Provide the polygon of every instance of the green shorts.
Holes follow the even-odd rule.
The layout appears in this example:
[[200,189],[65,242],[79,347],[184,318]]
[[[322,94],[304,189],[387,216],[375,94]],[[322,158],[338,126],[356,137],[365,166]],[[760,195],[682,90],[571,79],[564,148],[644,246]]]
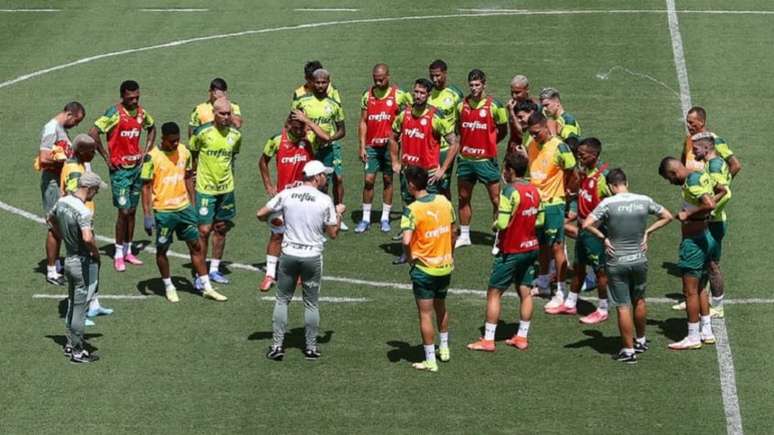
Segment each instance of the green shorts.
[[707,229],[702,234],[685,238],[681,241],[679,249],[679,257],[678,266],[681,270],[683,275],[691,276],[702,279],[707,271],[708,264],[713,255],[717,255],[717,244]]
[[[405,206],[406,206],[414,202],[414,197],[409,193],[408,188],[408,182],[405,176],[403,171],[401,171],[400,176],[400,185],[401,197]],[[428,184],[426,189],[428,193],[436,194],[440,192],[444,181],[442,178],[438,183]]]
[[413,292],[416,299],[446,299],[447,291],[450,284],[451,274],[440,276],[434,276],[422,271],[419,267],[413,266],[410,271],[410,276],[412,283]]
[[535,271],[534,264],[538,256],[538,250],[534,250],[526,253],[502,254],[495,256],[491,269],[488,287],[497,289],[501,291],[507,290],[511,284],[518,286],[523,285],[530,286],[534,278]]
[[601,240],[586,230],[581,230],[578,235],[575,245],[575,263],[590,266],[596,273],[603,268],[606,260],[604,244]]
[[556,243],[562,243],[565,238],[564,227],[565,203],[562,202],[558,204],[546,205],[544,215],[544,223],[542,227],[538,227],[537,236],[541,245],[552,245]]
[[376,148],[368,147],[366,149],[367,157],[367,161],[365,165],[365,172],[368,174],[374,174],[378,172],[381,172],[392,176],[393,172],[391,164],[391,159],[389,147],[385,146]]
[[627,263],[612,265],[606,265],[606,271],[608,278],[608,292],[610,303],[614,306],[626,305],[631,306],[633,300],[644,298],[647,285],[647,278],[648,264],[646,260],[643,262]]
[[728,225],[727,221],[711,221],[708,225],[708,229],[711,235],[716,243],[716,248],[713,252],[711,259],[714,262],[718,263],[720,260],[722,252],[722,241],[727,232]]
[[110,177],[113,203],[114,207],[121,209],[134,209],[138,206],[143,182],[140,178],[141,165],[139,164],[132,167],[120,167],[110,172]]
[[[333,167],[335,176],[340,176],[343,174],[342,157],[342,148],[340,142],[336,141],[331,143],[331,144],[319,149],[315,154],[315,159],[320,161],[327,167]],[[329,182],[331,181],[332,173],[329,177]]]
[[157,228],[156,239],[156,247],[168,247],[173,242],[173,234],[175,234],[179,240],[186,241],[196,240],[199,236],[198,225],[198,219],[193,206],[189,205],[181,210],[171,212],[165,211],[158,211],[154,212],[155,223]]
[[40,186],[41,192],[43,210],[46,215],[50,212],[60,197],[61,194],[60,179],[56,174],[45,170],[41,172],[41,182]]
[[236,214],[235,198],[234,191],[217,195],[212,195],[196,192],[196,210],[198,210],[198,223],[207,225],[217,221],[224,221],[229,222],[233,220]]
[[498,183],[501,178],[499,167],[496,159],[478,160],[471,160],[459,157],[458,162],[457,175],[458,181],[467,181],[473,183],[477,181],[486,184]]

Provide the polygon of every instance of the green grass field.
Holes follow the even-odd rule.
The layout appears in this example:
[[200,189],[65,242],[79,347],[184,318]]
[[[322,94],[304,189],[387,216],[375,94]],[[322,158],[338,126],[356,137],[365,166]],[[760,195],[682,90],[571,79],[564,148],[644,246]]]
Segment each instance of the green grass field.
[[[633,368],[610,360],[619,345],[615,322],[587,328],[574,318],[545,316],[538,302],[526,353],[500,345],[496,354],[473,354],[463,347],[481,334],[485,302],[480,294],[450,294],[452,360],[435,375],[413,372],[409,363],[423,358],[411,290],[377,283],[408,284],[408,270],[389,263],[399,246],[374,228],[364,235],[346,233],[326,246],[324,296],[364,298],[363,302],[322,304],[321,360],[315,364],[302,360],[302,305],[292,304],[288,355],[280,364],[263,358],[271,339],[272,301],[261,299],[255,288],[263,274],[231,266],[226,304],[207,302],[187,291],[190,264],[172,258],[172,271],[182,291],[180,304],[167,304],[151,253],[140,254],[146,265],[117,275],[105,257],[100,290],[105,295],[150,295],[145,299],[102,300],[117,311],[87,331],[103,360],[87,367],[70,365],[60,352],[64,337],[63,300],[32,298],[34,294],[64,294],[64,289],[44,284],[44,226],[6,210],[0,211],[1,317],[6,332],[0,340],[0,432],[7,433],[394,433],[722,433],[728,431],[716,349],[670,353],[666,344],[685,335],[685,317],[662,302],[649,305],[650,349]],[[255,3],[190,0],[183,4],[6,0],[1,8],[55,8],[59,12],[0,12],[0,124],[5,158],[0,160],[0,202],[41,216],[39,177],[31,168],[42,126],[70,99],[84,102],[88,117],[70,136],[87,131],[96,117],[117,100],[119,82],[131,78],[141,82],[143,106],[160,122],[173,120],[184,126],[191,109],[205,98],[210,79],[223,75],[244,115],[243,148],[237,162],[237,219],[226,248],[226,260],[251,265],[263,264],[268,228],[253,216],[266,199],[256,166],[265,140],[280,129],[305,61],[320,58],[343,95],[348,127],[344,158],[349,226],[359,218],[362,166],[356,154],[360,94],[369,84],[372,64],[389,63],[394,82],[405,86],[426,75],[429,62],[440,57],[450,65],[450,81],[464,88],[467,71],[479,67],[489,75],[489,93],[507,100],[509,79],[517,72],[529,76],[533,94],[546,85],[561,89],[565,107],[579,119],[584,133],[603,140],[605,160],[628,171],[632,190],[650,195],[673,210],[680,206],[679,191],[657,176],[657,164],[664,155],[678,154],[685,133],[665,1],[647,0],[635,2],[548,0],[421,3],[406,1],[308,4],[297,0]],[[768,198],[772,175],[765,169],[768,120],[774,86],[767,78],[774,64],[769,42],[774,38],[774,13],[769,2],[754,0],[676,2],[692,101],[708,109],[710,129],[725,137],[743,164],[729,209],[730,231],[723,248],[728,297],[740,303],[725,307],[742,425],[746,433],[771,433],[774,366],[765,355],[774,344],[772,303],[749,303],[752,298],[773,302],[766,281],[772,237],[763,219],[774,211]],[[485,290],[491,260],[486,195],[478,186],[474,200],[474,245],[457,252],[453,288]],[[673,223],[651,239],[649,297],[673,297],[680,293],[680,279],[674,274],[680,229]],[[115,214],[105,193],[97,198],[96,233],[112,238]],[[518,299],[507,298],[498,340],[516,328]],[[199,37],[254,32],[124,53],[117,52]],[[205,12],[144,12],[141,8],[207,8]],[[496,8],[528,10],[507,15],[469,10]],[[338,12],[293,10],[312,7],[358,9]],[[50,68],[107,53],[118,53],[61,68]],[[148,243],[139,221],[136,239]],[[105,164],[98,159],[94,169],[106,176]]]

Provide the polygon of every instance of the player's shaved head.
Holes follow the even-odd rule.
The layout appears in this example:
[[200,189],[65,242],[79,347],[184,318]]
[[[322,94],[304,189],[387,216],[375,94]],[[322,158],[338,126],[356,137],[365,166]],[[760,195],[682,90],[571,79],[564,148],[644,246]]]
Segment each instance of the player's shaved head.
[[214,110],[219,111],[229,111],[231,107],[230,101],[226,98],[222,97],[217,99],[213,102],[213,106]]
[[584,138],[578,145],[578,148],[583,147],[590,152],[597,156],[601,153],[602,147],[601,141],[594,137]]
[[694,135],[691,138],[692,143],[697,144],[708,147],[709,150],[713,150],[715,147],[715,139],[714,135],[710,132],[702,132]]
[[682,184],[686,175],[682,174],[685,168],[681,161],[671,156],[667,156],[662,159],[659,166],[659,175],[670,182],[671,184],[678,185]]
[[376,64],[371,71],[375,74],[378,72],[389,74],[389,69],[388,65],[383,63],[378,63],[380,64]]
[[312,73],[312,78],[315,79],[323,79],[321,78],[329,79],[330,75],[329,71],[323,68],[319,68]]
[[214,122],[216,126],[220,128],[225,127],[231,125],[232,115],[231,103],[227,98],[223,97],[217,99],[213,102],[213,106]]

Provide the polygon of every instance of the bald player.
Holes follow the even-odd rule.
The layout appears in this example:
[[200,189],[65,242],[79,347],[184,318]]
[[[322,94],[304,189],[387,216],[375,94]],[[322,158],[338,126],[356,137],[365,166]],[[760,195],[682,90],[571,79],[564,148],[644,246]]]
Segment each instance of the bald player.
[[514,152],[524,141],[524,134],[526,130],[526,122],[520,122],[517,116],[517,109],[522,102],[530,102],[537,105],[537,110],[542,110],[537,100],[529,95],[529,79],[524,75],[519,74],[513,77],[510,83],[511,97],[506,104],[506,108],[508,109],[510,134],[508,146],[508,154]]
[[[690,170],[700,170],[704,169],[704,162],[699,161],[693,153],[691,136],[709,132],[706,126],[707,114],[705,108],[698,106],[692,106],[686,114],[686,126],[688,133],[684,141],[681,160]],[[731,177],[735,177],[741,169],[741,163],[723,138],[711,133],[713,137],[716,152],[727,163]]]

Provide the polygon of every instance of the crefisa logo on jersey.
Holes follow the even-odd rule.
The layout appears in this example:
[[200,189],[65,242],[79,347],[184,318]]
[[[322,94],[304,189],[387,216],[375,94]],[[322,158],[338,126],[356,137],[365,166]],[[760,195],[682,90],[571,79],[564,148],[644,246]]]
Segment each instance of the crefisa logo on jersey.
[[299,154],[287,157],[282,157],[281,159],[281,163],[284,164],[293,164],[300,163],[308,161],[308,156],[306,155],[300,154]]
[[133,138],[138,138],[140,135],[140,130],[136,128],[132,128],[134,129],[120,131],[120,137],[132,139]]
[[[404,131],[404,135],[408,137],[409,138],[414,138],[423,139],[425,138],[425,134],[423,132],[416,128],[411,128],[413,129],[408,129]],[[426,122],[426,120],[421,120]]]
[[370,121],[380,122],[385,121],[389,121],[391,117],[390,116],[387,112],[382,111],[376,114],[372,114],[368,115],[367,119]]

